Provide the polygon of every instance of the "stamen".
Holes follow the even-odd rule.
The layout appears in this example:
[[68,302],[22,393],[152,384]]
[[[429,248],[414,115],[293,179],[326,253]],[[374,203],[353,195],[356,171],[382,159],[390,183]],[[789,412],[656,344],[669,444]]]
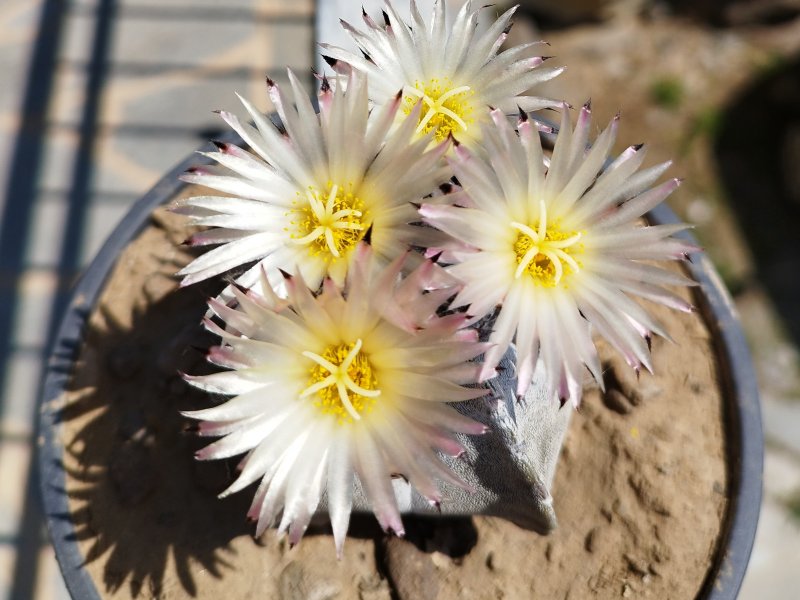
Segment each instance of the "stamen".
[[313,361],[316,365],[311,372],[311,384],[299,394],[301,399],[317,394],[321,400],[315,403],[324,413],[336,415],[340,421],[346,416],[351,420],[357,421],[362,418],[361,411],[371,409],[366,400],[374,401],[382,392],[378,389],[374,389],[376,382],[369,361],[360,352],[363,344],[361,338],[351,345],[330,346],[322,355],[305,350],[302,355]]
[[542,249],[541,254],[548,258],[553,266],[555,270],[554,279],[554,284],[558,285],[563,275],[563,267],[560,259],[552,252],[548,250]]
[[367,228],[368,223],[363,210],[363,202],[351,192],[353,184],[344,187],[332,182],[328,182],[327,191],[324,195],[311,185],[305,191],[305,198],[300,207],[293,210],[299,217],[291,221],[291,225],[297,227],[299,231],[291,235],[291,241],[296,244],[308,246],[311,254],[322,254],[327,261],[340,258],[360,240]]
[[338,367],[323,357],[315,353],[308,351],[303,351],[302,355],[312,360],[327,370],[331,373],[337,372]]
[[461,87],[454,88],[443,94],[438,98],[438,103],[442,104],[450,98],[459,94],[468,92],[471,88],[468,86],[459,86]]
[[335,379],[335,375],[331,375],[319,382],[308,387],[300,394],[300,398],[304,398],[309,396],[336,383]]
[[537,242],[541,239],[538,233],[531,228],[527,225],[517,222],[511,222],[511,226],[516,229],[523,233],[529,237],[535,242]]
[[547,214],[546,205],[544,200],[540,199],[540,210],[539,221],[538,236],[539,240],[544,240],[546,236],[547,228],[546,226],[547,222]]
[[521,260],[520,260],[515,273],[515,278],[519,279],[539,252],[539,246],[534,246],[527,251]]
[[537,284],[547,287],[558,287],[567,275],[578,272],[581,267],[572,255],[583,252],[583,245],[578,243],[582,239],[583,232],[564,233],[560,230],[557,223],[547,223],[547,205],[541,198],[539,204],[539,218],[537,223],[533,226],[518,222],[511,222],[510,226],[519,232],[513,247],[518,262],[514,274],[516,280],[527,272]]
[[337,381],[336,385],[339,395],[340,400],[342,404],[354,420],[360,420],[362,416],[358,413],[350,402],[346,387],[343,381]]
[[338,258],[340,255],[336,247],[335,240],[333,234],[333,229],[330,227],[325,227],[325,236],[328,247],[332,255]]
[[436,140],[441,141],[448,137],[451,133],[459,133],[465,131],[473,121],[471,117],[472,111],[472,106],[468,99],[473,93],[469,86],[450,87],[449,79],[441,80],[434,78],[424,85],[418,82],[415,87],[407,86],[404,91],[406,95],[405,113],[409,115],[420,99],[425,106],[425,111],[421,116],[416,130],[416,134],[424,134],[434,131]]

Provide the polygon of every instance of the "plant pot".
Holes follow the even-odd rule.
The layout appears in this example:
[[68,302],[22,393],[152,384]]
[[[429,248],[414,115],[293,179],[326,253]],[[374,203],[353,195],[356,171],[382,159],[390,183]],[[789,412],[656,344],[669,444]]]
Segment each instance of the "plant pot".
[[[107,327],[101,334],[93,329],[91,317],[115,269],[132,275],[160,267],[165,274],[177,271],[178,249],[156,258],[143,254],[148,264],[131,264],[121,252],[148,229],[153,211],[188,190],[176,175],[201,161],[194,155],[161,180],[123,219],[76,287],[57,336],[48,368],[41,409],[41,485],[49,531],[72,598],[198,596],[207,588],[223,585],[230,597],[269,596],[269,589],[285,598],[326,597],[448,597],[454,589],[463,595],[506,592],[509,597],[552,597],[552,588],[520,582],[532,574],[549,572],[564,593],[583,597],[626,594],[650,587],[660,597],[735,598],[747,567],[760,505],[763,445],[757,389],[749,355],[730,299],[705,255],[686,266],[699,285],[694,298],[711,342],[699,337],[697,343],[713,355],[712,383],[686,380],[676,389],[661,392],[658,400],[644,399],[642,408],[626,404],[619,397],[590,390],[573,424],[563,460],[571,469],[582,453],[608,455],[634,469],[593,470],[599,486],[623,487],[617,500],[597,508],[593,527],[561,517],[561,529],[569,540],[543,538],[492,518],[407,519],[408,541],[383,538],[370,517],[354,519],[343,562],[337,563],[323,523],[293,551],[269,538],[261,547],[249,540],[251,529],[242,519],[249,501],[247,491],[222,501],[214,498],[230,474],[225,463],[197,465],[191,451],[199,445],[192,435],[180,432],[179,410],[191,401],[176,372],[196,359],[188,349],[199,334],[195,325],[205,307],[202,290],[190,288],[175,292],[175,278],[151,278],[150,301],[160,310],[134,309],[134,321],[156,330],[177,327],[178,340],[140,345],[135,330],[116,322],[113,308],[102,315]],[[636,415],[668,402],[677,406],[690,395],[714,401],[725,461],[707,492],[720,510],[706,558],[693,585],[680,587],[681,572],[667,573],[663,565],[672,562],[666,525],[677,522],[690,532],[696,508],[680,492],[665,506],[653,481],[680,489],[685,461],[654,463],[654,473],[636,471],[638,454],[663,453],[663,446],[678,447],[704,439],[707,425],[692,429],[704,407],[671,415],[665,426],[637,425]],[[586,595],[567,573],[572,563],[597,561],[603,551],[623,566],[585,574]],[[663,205],[648,217],[654,224],[675,221],[675,216]],[[141,398],[153,370],[158,370],[158,395]],[[614,543],[636,532],[640,541],[633,552]],[[556,480],[555,505],[575,492]],[[514,543],[486,546],[498,530],[512,537]],[[108,383],[95,385],[94,372],[103,369],[111,372]],[[190,328],[176,324],[171,312],[189,315]],[[91,341],[100,335],[108,352],[91,351]],[[596,427],[616,427],[610,439],[599,435]],[[699,452],[690,459],[705,469],[706,457]],[[495,588],[483,588],[487,573]],[[677,434],[669,428],[669,420],[679,424]],[[673,577],[675,586],[656,586]],[[347,582],[336,580],[349,568]],[[637,523],[637,510],[649,513]],[[469,584],[468,571],[480,578]],[[487,572],[476,572],[474,560]]]

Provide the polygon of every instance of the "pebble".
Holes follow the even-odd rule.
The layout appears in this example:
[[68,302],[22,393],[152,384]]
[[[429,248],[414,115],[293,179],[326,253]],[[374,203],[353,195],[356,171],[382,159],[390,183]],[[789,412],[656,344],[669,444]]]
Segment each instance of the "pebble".
[[284,568],[279,577],[280,600],[331,600],[339,594],[340,590],[331,581],[324,581],[310,573],[297,561],[292,561]]

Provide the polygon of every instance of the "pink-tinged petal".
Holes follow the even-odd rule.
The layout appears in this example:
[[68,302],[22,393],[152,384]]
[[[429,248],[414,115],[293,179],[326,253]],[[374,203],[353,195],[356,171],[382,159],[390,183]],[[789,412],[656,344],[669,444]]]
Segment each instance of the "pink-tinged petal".
[[276,468],[269,484],[261,506],[256,529],[256,537],[260,537],[266,529],[274,524],[277,515],[284,506],[286,489],[288,485],[298,458],[308,437],[309,432],[307,430],[300,433],[282,456],[276,464]]
[[513,287],[507,296],[493,327],[493,331],[489,339],[494,346],[485,354],[483,378],[489,378],[507,350],[516,331],[519,320],[519,313],[521,309],[522,297],[522,290],[518,287]]
[[544,194],[546,198],[554,198],[564,187],[569,180],[571,174],[568,170],[570,157],[571,143],[573,133],[569,108],[565,103],[561,108],[561,124],[551,158],[550,167],[546,178]]
[[286,412],[275,415],[261,415],[248,424],[246,428],[241,428],[228,434],[222,438],[197,451],[195,455],[198,460],[206,460],[227,458],[238,455],[250,450],[273,431],[287,416]]
[[223,244],[240,240],[252,234],[247,231],[243,231],[224,229],[213,229],[192,234],[188,239],[186,243],[191,247],[199,247],[211,245]]
[[210,408],[192,411],[182,411],[183,415],[194,419],[217,422],[233,421],[250,418],[266,412],[277,414],[289,406],[289,401],[296,397],[296,393],[284,386],[263,384],[257,388],[243,393],[221,404]]
[[401,536],[405,534],[391,482],[391,478],[383,456],[376,443],[369,432],[362,430],[353,433],[356,437],[356,453],[354,457],[358,475],[380,525],[383,530]]
[[[616,139],[618,124],[616,117],[601,134],[592,146],[585,159],[581,160],[579,154],[572,158],[576,166],[574,174],[561,192],[558,206],[560,211],[567,211],[593,183],[604,163]],[[582,138],[582,148],[585,148],[587,130],[581,132]],[[580,117],[584,117],[583,110]],[[588,123],[584,126],[588,128]]]
[[460,456],[465,452],[465,448],[457,441],[440,429],[425,423],[400,415],[409,422],[407,426],[411,427],[419,433],[420,437],[424,438],[429,446],[442,452],[447,455],[454,457]]
[[348,528],[352,506],[354,470],[349,443],[345,436],[346,432],[339,431],[336,435],[331,446],[327,475],[328,508],[330,515],[337,556],[341,559],[343,546]]
[[461,414],[450,405],[435,403],[414,403],[404,407],[403,413],[419,421],[424,422],[434,427],[443,428],[458,433],[473,435],[483,435],[489,430],[486,426],[471,419]]
[[273,234],[269,233],[257,233],[218,247],[206,253],[179,271],[178,275],[183,277],[180,285],[184,287],[223,273],[241,264],[256,260],[270,253],[278,243]]
[[382,440],[382,445],[392,469],[396,471],[393,475],[400,475],[406,478],[419,493],[433,504],[441,503],[441,494],[429,470],[424,469],[422,459],[426,458],[423,449],[416,444],[414,439],[409,437],[405,432],[401,433],[398,429],[402,430],[402,423],[398,422],[397,415],[391,415],[376,424],[376,431]]
[[434,402],[454,402],[477,398],[485,395],[490,391],[482,388],[465,388],[437,377],[407,372],[400,375],[389,373],[384,374],[385,385],[395,393],[411,398]]
[[443,378],[455,384],[464,385],[472,384],[491,379],[493,375],[488,375],[484,369],[482,364],[474,363],[466,363],[439,369],[436,372],[437,377]]
[[[538,356],[538,348],[539,338],[537,326],[538,310],[519,310],[519,317],[515,337],[517,381],[517,388],[516,393],[518,397],[523,397],[527,391],[533,378],[535,366]],[[535,306],[536,298],[531,294],[525,294],[524,305]]]
[[316,428],[311,429],[307,442],[303,446],[302,451],[296,462],[286,490],[285,503],[281,520],[278,527],[279,534],[289,531],[289,542],[291,546],[298,543],[320,501],[327,462],[329,433],[319,430],[331,428],[329,423],[318,423]]
[[672,179],[628,201],[606,217],[601,220],[600,225],[604,227],[609,227],[624,223],[638,218],[657,206],[679,186],[682,181],[678,179]]
[[195,387],[207,392],[228,395],[236,395],[243,394],[258,389],[264,385],[262,382],[251,378],[247,378],[240,372],[225,371],[208,375],[199,376],[185,375],[183,376],[186,381]]
[[[221,493],[219,497],[225,497],[243,489],[270,471],[280,463],[280,459],[297,436],[297,431],[290,425],[297,425],[285,419],[271,431],[270,435],[258,444],[255,448],[244,460],[238,477],[228,488]],[[296,419],[298,413],[286,411],[287,419]]]

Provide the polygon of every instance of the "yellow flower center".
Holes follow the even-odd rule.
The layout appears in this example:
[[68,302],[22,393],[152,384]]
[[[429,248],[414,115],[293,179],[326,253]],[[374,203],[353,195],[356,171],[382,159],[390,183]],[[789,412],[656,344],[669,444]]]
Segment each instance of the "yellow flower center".
[[362,413],[371,411],[377,397],[382,393],[377,389],[377,380],[367,356],[361,352],[362,340],[358,338],[355,343],[329,346],[321,355],[308,351],[301,353],[315,363],[310,370],[309,385],[300,395],[300,399],[315,395],[314,405],[325,414],[334,415],[339,423],[352,422],[361,419]]
[[417,81],[414,88],[407,86],[405,90],[406,94],[404,112],[410,114],[418,102],[422,99],[423,106],[417,131],[418,134],[425,134],[435,130],[435,140],[442,141],[447,138],[451,133],[455,135],[466,130],[473,121],[471,103],[469,99],[474,93],[469,86],[454,87],[448,78],[443,79],[433,78],[426,84]]
[[326,192],[322,193],[313,186],[309,186],[304,193],[297,192],[298,199],[292,203],[299,206],[291,211],[295,218],[289,223],[296,229],[290,236],[294,244],[307,245],[312,256],[322,254],[329,260],[340,257],[357,244],[368,227],[363,209],[363,202],[353,192],[353,184],[349,183],[346,188],[328,181]]
[[579,242],[583,232],[564,232],[554,222],[548,225],[545,202],[540,200],[540,215],[538,223],[534,227],[518,222],[511,222],[511,227],[518,231],[513,247],[516,258],[517,266],[514,277],[518,279],[527,272],[537,284],[546,287],[556,287],[563,283],[565,277],[580,270],[580,265],[573,256],[583,252],[583,244]]

